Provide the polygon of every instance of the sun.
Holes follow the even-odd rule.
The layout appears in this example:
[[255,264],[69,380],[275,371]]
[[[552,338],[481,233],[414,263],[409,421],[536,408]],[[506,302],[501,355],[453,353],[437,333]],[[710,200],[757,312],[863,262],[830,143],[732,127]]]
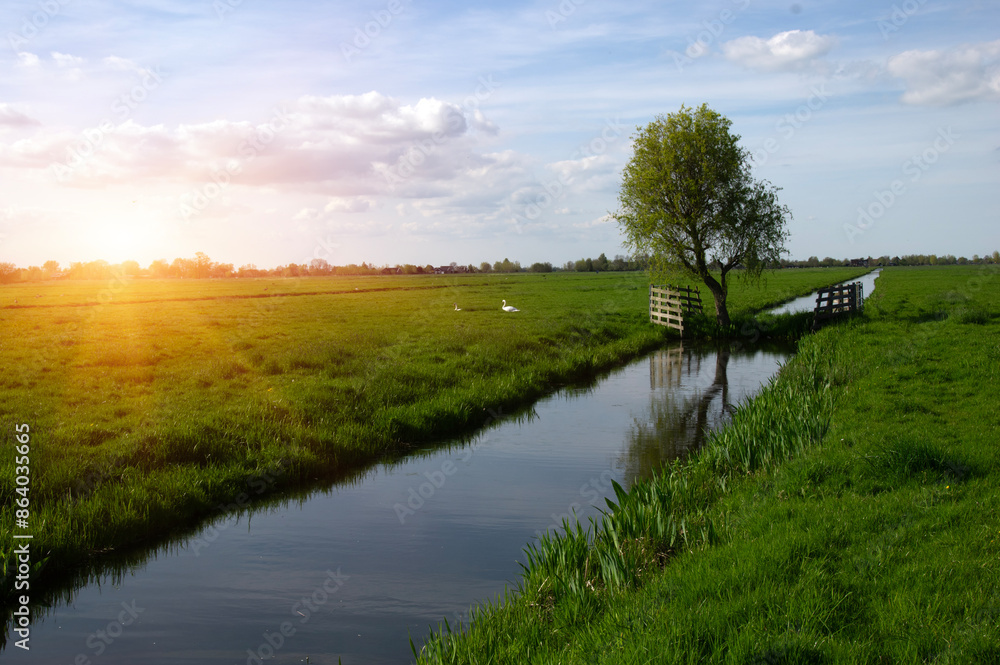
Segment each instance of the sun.
[[108,255],[107,260],[112,263],[119,263],[126,260],[137,260],[148,249],[142,232],[136,228],[136,225],[122,224],[108,224],[97,229],[94,238],[99,241],[100,245]]
[[86,230],[88,254],[111,264],[117,264],[127,260],[133,260],[143,264],[149,263],[157,252],[162,240],[162,227],[155,221],[138,214],[125,217],[117,216],[108,216],[102,219],[91,221]]

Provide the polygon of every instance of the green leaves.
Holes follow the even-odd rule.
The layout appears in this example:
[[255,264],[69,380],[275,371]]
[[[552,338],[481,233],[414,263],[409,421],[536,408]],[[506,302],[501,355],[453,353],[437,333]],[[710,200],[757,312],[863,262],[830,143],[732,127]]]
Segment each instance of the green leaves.
[[[778,204],[776,188],[766,181],[754,181],[750,171],[750,152],[738,146],[739,136],[730,133],[731,121],[703,104],[697,110],[683,107],[676,113],[658,117],[634,136],[634,155],[625,168],[619,196],[620,209],[614,215],[626,239],[625,243],[634,254],[650,254],[653,278],[678,270],[704,282],[716,296],[719,325],[728,325],[726,302],[726,273],[741,265],[749,277],[758,277],[766,266],[776,261],[785,250],[785,218],[791,214],[787,207]],[[721,274],[718,280],[709,273],[714,263]]]

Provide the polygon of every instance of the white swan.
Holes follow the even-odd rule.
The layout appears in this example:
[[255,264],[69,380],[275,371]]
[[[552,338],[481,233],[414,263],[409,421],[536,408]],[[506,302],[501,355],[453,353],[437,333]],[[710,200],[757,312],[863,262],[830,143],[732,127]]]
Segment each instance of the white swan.
[[502,300],[503,305],[502,306],[502,310],[508,312],[516,312],[520,311],[520,310],[512,306],[510,306],[506,305],[506,300]]
[[458,307],[456,302],[455,304],[454,302],[454,310],[457,311],[461,311],[461,308]]

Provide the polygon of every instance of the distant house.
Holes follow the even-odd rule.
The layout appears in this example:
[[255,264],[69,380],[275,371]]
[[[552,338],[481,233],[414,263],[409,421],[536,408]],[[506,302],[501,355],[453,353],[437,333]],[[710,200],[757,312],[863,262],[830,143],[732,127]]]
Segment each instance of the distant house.
[[397,266],[393,268],[387,267],[382,269],[381,272],[382,275],[392,275],[403,274],[402,268]]
[[869,267],[869,259],[860,258],[858,259],[851,259],[850,263],[850,267]]

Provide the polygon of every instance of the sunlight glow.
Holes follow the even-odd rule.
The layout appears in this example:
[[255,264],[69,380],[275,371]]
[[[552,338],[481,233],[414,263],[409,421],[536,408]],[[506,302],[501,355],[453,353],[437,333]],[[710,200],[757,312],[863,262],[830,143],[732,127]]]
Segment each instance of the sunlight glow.
[[162,229],[159,224],[147,219],[138,219],[134,217],[126,220],[119,217],[107,217],[87,225],[86,240],[83,244],[88,251],[86,253],[96,259],[102,259],[112,264],[117,264],[127,260],[134,260],[145,266],[157,252],[157,248],[162,235]]

